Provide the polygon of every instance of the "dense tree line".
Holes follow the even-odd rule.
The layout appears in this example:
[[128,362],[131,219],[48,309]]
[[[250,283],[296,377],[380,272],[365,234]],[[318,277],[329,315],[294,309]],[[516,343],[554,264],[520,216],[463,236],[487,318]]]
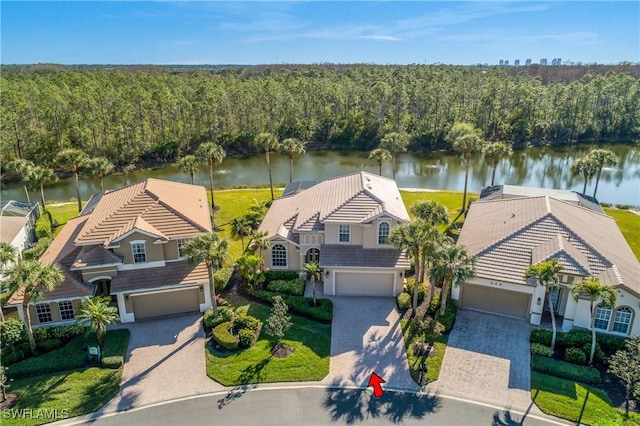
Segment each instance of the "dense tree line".
[[638,66],[619,67],[605,73],[588,73],[569,82],[560,82],[527,72],[515,73],[512,68],[407,65],[403,66],[354,65],[350,66],[272,66],[172,73],[163,68],[56,70],[4,69],[0,92],[2,155],[5,162],[21,157],[37,164],[52,165],[57,153],[67,148],[81,149],[91,157],[104,156],[119,167],[142,162],[174,161],[179,157],[194,153],[202,142],[215,141],[230,153],[257,153],[259,148],[252,144],[258,134],[269,131],[279,139],[293,138],[310,143],[310,147],[371,150],[389,133],[396,132],[409,135],[409,151],[447,148],[446,136],[455,121],[466,121],[480,129],[482,138],[492,141],[504,141],[515,146],[546,141],[562,142],[601,138],[636,137],[640,134],[640,80],[633,74]]

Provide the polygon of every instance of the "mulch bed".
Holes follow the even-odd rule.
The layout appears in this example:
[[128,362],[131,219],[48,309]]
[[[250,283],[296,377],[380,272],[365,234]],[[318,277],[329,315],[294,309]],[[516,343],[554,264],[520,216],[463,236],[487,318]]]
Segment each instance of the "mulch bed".
[[8,393],[6,396],[6,400],[0,402],[0,411],[5,410],[7,410],[15,406],[19,401],[19,396],[16,394]]
[[272,350],[272,355],[277,358],[285,358],[292,354],[293,354],[295,349],[292,347],[287,345],[281,344],[280,346],[273,351]]

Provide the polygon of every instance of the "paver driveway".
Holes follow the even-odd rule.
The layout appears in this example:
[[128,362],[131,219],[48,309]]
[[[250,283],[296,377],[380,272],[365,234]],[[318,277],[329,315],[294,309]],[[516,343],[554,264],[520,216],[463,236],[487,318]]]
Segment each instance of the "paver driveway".
[[417,384],[411,379],[400,325],[400,317],[395,307],[394,298],[342,296],[344,297],[330,297],[334,304],[334,315],[332,325],[330,373],[323,381],[325,383],[362,386],[367,386],[371,373],[375,372],[387,382],[382,387],[401,389],[418,389]]
[[120,390],[117,396],[102,408],[103,412],[124,410],[134,406],[140,406],[162,401],[223,389],[224,388],[207,377],[205,369],[204,342],[205,336],[202,325],[202,313],[188,314],[140,321],[118,326],[132,330]]
[[462,309],[457,312],[456,322],[449,339],[439,378],[434,387],[445,392],[482,401],[495,403],[523,410],[531,409],[531,412],[540,413],[535,405],[531,407],[530,389],[530,366],[529,335],[531,327],[526,321]]

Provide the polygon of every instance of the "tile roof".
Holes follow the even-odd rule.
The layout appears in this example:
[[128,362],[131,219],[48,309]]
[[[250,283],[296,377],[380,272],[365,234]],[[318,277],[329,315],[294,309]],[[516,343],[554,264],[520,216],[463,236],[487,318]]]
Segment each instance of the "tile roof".
[[397,268],[408,269],[410,264],[403,250],[397,249],[364,249],[362,246],[334,244],[326,244],[321,246],[320,251],[321,252],[320,263],[321,267],[349,266],[356,267],[383,268]]
[[497,185],[483,188],[480,194],[480,199],[486,201],[505,198],[526,197],[538,197],[546,195],[556,199],[585,207],[600,213],[604,212],[598,201],[593,197],[573,191],[557,189],[533,187],[529,187],[513,185]]
[[408,221],[409,217],[396,184],[393,180],[366,172],[362,171],[323,181],[299,193],[275,200],[266,215],[258,230],[267,232],[269,236],[279,235],[292,240],[292,233],[300,231],[323,230],[325,221],[331,221],[353,223],[366,223],[380,214],[385,213],[403,221]]
[[622,286],[640,296],[640,265],[614,220],[609,216],[547,196],[520,198],[472,202],[457,244],[463,245],[473,254],[477,256],[477,272],[480,277],[518,283],[525,283],[522,278],[527,267],[533,259],[558,258],[569,273],[585,272],[599,277],[603,283],[614,286]]
[[0,241],[10,244],[29,221],[29,217],[5,216],[0,216]]
[[185,261],[178,261],[174,262],[167,262],[164,267],[159,267],[121,271],[111,280],[111,293],[147,289],[152,289],[164,286],[192,284],[197,283],[208,284],[208,273],[206,265],[204,262],[195,265]]
[[82,231],[75,240],[75,244],[86,245],[99,243],[107,247],[116,239],[122,236],[135,228],[158,235],[164,238],[175,238],[211,231],[211,225],[205,187],[149,178],[144,181],[116,190],[103,193],[96,202]]
[[119,264],[123,263],[123,260],[118,256],[109,250],[104,248],[102,245],[97,245],[93,246],[82,246],[82,248],[72,263],[71,267],[76,269],[97,266]]

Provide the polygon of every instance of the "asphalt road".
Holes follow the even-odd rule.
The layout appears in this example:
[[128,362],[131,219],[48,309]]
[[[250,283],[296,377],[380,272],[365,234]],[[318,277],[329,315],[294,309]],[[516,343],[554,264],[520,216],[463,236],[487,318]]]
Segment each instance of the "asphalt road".
[[95,414],[65,421],[58,424],[79,424],[90,423],[95,426],[120,425],[296,425],[359,424],[484,425],[559,425],[570,424],[548,418],[542,418],[458,399],[432,394],[397,393],[388,391],[380,398],[374,398],[371,390],[350,389],[310,388],[282,388],[247,390],[239,389],[138,408],[130,411],[99,416]]

